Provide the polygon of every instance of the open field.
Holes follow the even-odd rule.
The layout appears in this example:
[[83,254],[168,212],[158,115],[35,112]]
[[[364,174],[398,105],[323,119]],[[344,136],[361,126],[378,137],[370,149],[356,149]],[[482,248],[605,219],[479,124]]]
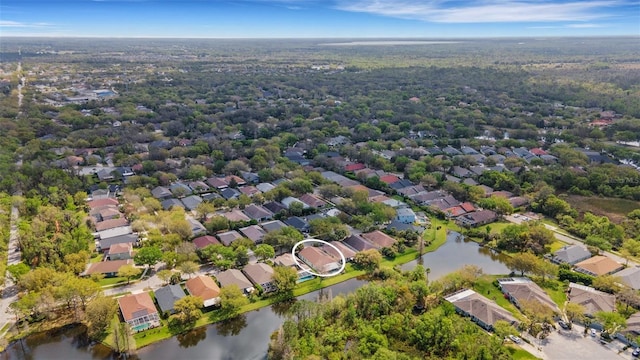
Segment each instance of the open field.
[[636,209],[640,209],[640,202],[630,200],[615,198],[589,197],[574,195],[566,197],[566,201],[568,202],[581,213],[589,212],[601,216],[606,216],[615,223],[620,223],[628,213]]

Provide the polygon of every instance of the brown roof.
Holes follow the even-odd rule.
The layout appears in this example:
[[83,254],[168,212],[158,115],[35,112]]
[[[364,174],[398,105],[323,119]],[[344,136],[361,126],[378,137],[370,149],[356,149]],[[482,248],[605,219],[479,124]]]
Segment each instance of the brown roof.
[[369,241],[382,247],[391,247],[396,241],[395,239],[384,233],[378,230],[368,233],[362,233],[362,237]]
[[575,264],[576,268],[580,269],[592,274],[595,274],[596,276],[609,274],[614,272],[622,268],[623,266],[615,261],[608,257],[599,255]]
[[213,236],[209,235],[204,235],[206,236],[201,236],[196,238],[192,241],[194,245],[195,245],[197,249],[201,249],[209,245],[218,245],[222,244]]
[[321,207],[323,206],[327,204],[322,200],[311,194],[304,194],[297,198],[311,207]]
[[516,278],[514,279],[500,279],[499,282],[504,292],[508,293],[511,297],[515,298],[518,302],[527,301],[537,301],[550,308],[558,314],[560,311],[557,305],[542,288],[532,281],[526,278]]
[[266,233],[262,228],[256,225],[251,225],[246,227],[242,228],[239,229],[242,234],[254,242],[260,242]]
[[253,285],[240,270],[234,269],[230,269],[217,274],[217,279],[222,287],[227,287],[231,285],[236,285],[242,290],[252,287]]
[[[342,254],[345,258],[345,260],[354,257],[356,253],[355,251],[338,241],[333,241],[329,243],[336,247]],[[338,260],[342,260],[340,256],[333,247],[327,245],[323,245],[322,249],[327,253],[332,256]]]
[[119,227],[126,226],[129,224],[128,220],[124,218],[115,218],[117,219],[104,220],[106,221],[99,222],[95,224],[96,230],[97,231],[101,231]]
[[119,298],[118,299],[118,303],[124,319],[126,321],[132,320],[147,315],[157,313],[157,310],[150,295],[145,292],[137,294],[129,295]]
[[186,282],[185,286],[190,295],[201,297],[204,301],[219,297],[220,293],[220,289],[216,283],[211,277],[202,275],[191,279]]
[[119,204],[117,199],[113,198],[103,198],[105,199],[100,199],[89,201],[87,204],[89,208],[95,208],[108,205],[113,205],[117,206]]
[[511,313],[499,306],[494,302],[479,294],[472,290],[463,290],[446,297],[445,299],[467,314],[476,318],[483,322],[484,324],[493,326],[496,322],[500,320],[512,323],[517,321]]
[[324,271],[326,265],[333,263],[335,263],[336,260],[323,251],[316,247],[309,246],[302,249],[298,254],[298,256],[307,260],[308,264],[315,269],[320,271]]
[[238,222],[241,221],[250,221],[251,219],[241,211],[239,210],[232,210],[232,211],[221,214],[230,221]]
[[110,254],[129,253],[132,249],[132,243],[116,243],[118,244],[113,244],[109,249],[108,254]]
[[292,256],[290,252],[288,252],[276,257],[274,260],[274,264],[287,267],[291,267],[296,266],[296,263]]
[[585,308],[586,314],[592,315],[599,311],[611,312],[615,310],[615,295],[610,294],[599,291],[591,287],[572,283],[569,284],[569,294],[568,298],[569,302],[580,304]]
[[89,275],[96,273],[101,274],[112,273],[116,273],[121,266],[129,264],[133,264],[133,262],[130,258],[125,260],[104,261],[90,264],[89,264],[86,270],[85,270],[84,274]]
[[257,263],[255,264],[250,264],[245,266],[243,270],[244,274],[253,282],[256,284],[264,284],[272,281],[273,273],[273,269],[269,265],[262,263]]

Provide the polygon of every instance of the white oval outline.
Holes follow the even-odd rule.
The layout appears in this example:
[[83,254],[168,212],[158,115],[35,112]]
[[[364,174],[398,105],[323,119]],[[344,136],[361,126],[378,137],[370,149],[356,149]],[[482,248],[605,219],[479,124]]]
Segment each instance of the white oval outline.
[[[319,277],[330,277],[335,276],[341,273],[345,269],[346,263],[346,259],[343,253],[335,246],[323,240],[315,239],[306,239],[301,241],[300,241],[293,246],[291,253],[294,261],[297,266],[300,267],[303,271]],[[316,273],[310,270],[304,269],[300,264],[295,254],[296,247],[307,242],[320,242],[326,244],[330,246],[337,251],[340,255],[342,260],[342,264],[339,270],[329,274],[322,274]],[[308,269],[311,269],[310,265]]]

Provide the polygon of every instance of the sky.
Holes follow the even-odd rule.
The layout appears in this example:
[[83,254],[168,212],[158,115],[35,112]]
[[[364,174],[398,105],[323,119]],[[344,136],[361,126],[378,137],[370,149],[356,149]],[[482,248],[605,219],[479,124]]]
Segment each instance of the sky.
[[235,38],[459,38],[482,37],[558,36],[600,36],[623,35],[640,36],[640,0],[483,0],[473,1],[451,0],[0,0],[0,36],[101,37]]

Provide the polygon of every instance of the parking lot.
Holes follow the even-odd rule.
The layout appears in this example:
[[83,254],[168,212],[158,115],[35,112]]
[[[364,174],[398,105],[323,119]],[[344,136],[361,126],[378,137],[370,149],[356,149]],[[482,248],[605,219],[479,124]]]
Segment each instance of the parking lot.
[[541,341],[528,338],[536,348],[540,347],[545,359],[554,360],[568,360],[579,359],[584,360],[591,359],[595,360],[608,359],[633,359],[631,354],[632,349],[619,353],[625,345],[616,340],[606,345],[601,344],[599,334],[595,337],[588,335],[584,336],[584,328],[576,325],[575,324],[572,330],[567,330],[553,331],[548,338]]

